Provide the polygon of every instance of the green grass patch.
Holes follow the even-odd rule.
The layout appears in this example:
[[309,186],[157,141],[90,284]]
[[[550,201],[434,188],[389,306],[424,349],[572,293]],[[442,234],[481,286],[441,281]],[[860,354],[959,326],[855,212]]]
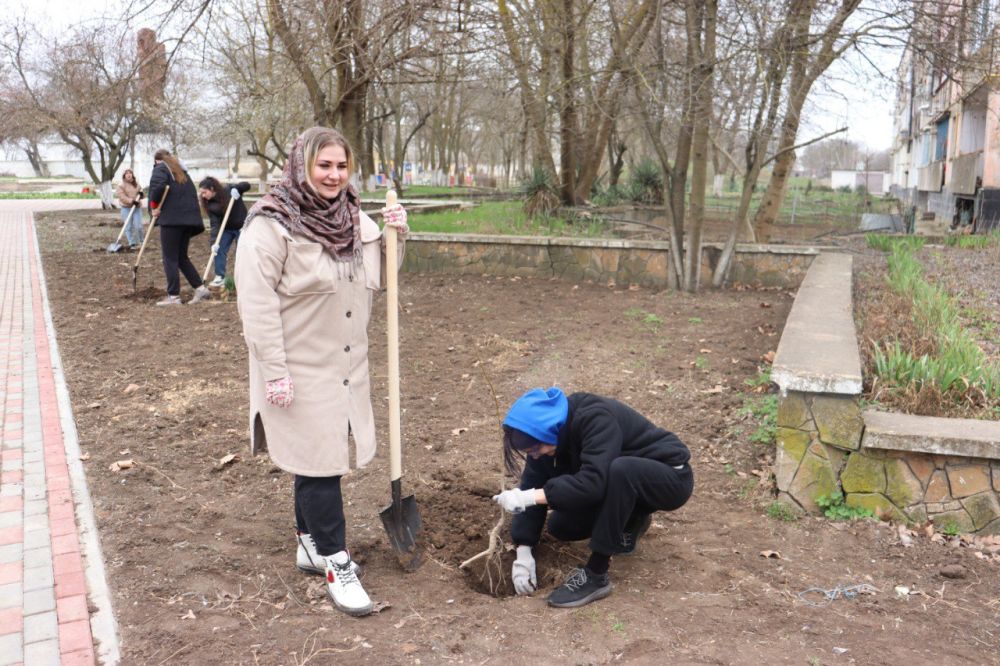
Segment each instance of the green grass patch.
[[853,507],[845,505],[843,493],[835,492],[828,496],[822,495],[816,498],[816,503],[823,512],[826,517],[833,520],[851,520],[874,517],[874,513],[870,509],[859,507]]
[[787,504],[776,500],[769,504],[766,510],[766,515],[770,518],[785,522],[793,522],[799,518],[795,510]]
[[530,218],[524,213],[522,200],[484,202],[474,207],[460,210],[413,214],[408,219],[411,229],[416,232],[463,233],[505,235],[599,237],[607,234],[608,226],[599,216],[584,220],[553,215]]
[[949,246],[964,249],[983,249],[1000,244],[1000,232],[991,232],[990,234],[976,235],[965,235],[949,236],[945,239],[945,243]]
[[869,233],[864,236],[869,247],[885,252],[891,252],[893,248],[902,245],[914,250],[918,250],[924,246],[926,240],[922,237],[912,236],[899,236],[875,233]]
[[888,257],[889,276],[888,281],[891,288],[912,300],[913,320],[919,334],[934,340],[937,348],[936,353],[917,355],[895,340],[876,345],[873,352],[876,373],[882,381],[894,387],[919,389],[927,384],[933,385],[945,396],[961,401],[979,392],[989,401],[1000,401],[1000,366],[990,362],[972,335],[966,329],[958,302],[942,289],[924,280],[922,267],[910,247],[898,245],[892,248]]
[[745,397],[743,406],[738,413],[742,416],[754,417],[758,427],[750,434],[750,441],[756,444],[769,445],[774,443],[777,431],[778,395],[766,395],[758,397]]

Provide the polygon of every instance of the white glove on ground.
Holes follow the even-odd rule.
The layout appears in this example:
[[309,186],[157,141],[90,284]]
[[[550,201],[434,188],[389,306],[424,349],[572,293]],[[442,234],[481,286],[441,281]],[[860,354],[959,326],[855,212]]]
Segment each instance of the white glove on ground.
[[535,495],[535,489],[521,490],[516,488],[504,491],[492,497],[504,510],[513,513],[519,513],[523,511],[527,508],[536,504]]
[[537,589],[536,565],[532,553],[532,549],[530,546],[522,545],[516,548],[517,557],[512,566],[512,581],[517,595],[529,595]]

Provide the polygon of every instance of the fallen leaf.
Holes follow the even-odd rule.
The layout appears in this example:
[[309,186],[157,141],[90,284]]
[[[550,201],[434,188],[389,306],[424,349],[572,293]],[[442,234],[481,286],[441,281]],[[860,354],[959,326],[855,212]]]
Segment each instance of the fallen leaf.
[[386,609],[391,608],[391,604],[387,602],[383,601],[377,601],[373,603],[372,612],[377,614]]
[[703,348],[699,350],[699,353],[706,354],[712,353],[712,350],[707,348]]
[[913,546],[912,532],[904,525],[900,524],[897,528],[897,534],[902,546],[907,548]]
[[768,308],[772,307],[770,302],[761,302],[760,305],[761,308]]
[[185,615],[181,616],[180,620],[181,619],[184,620],[189,619],[193,620],[197,618],[196,617],[192,610],[189,609]]
[[224,466],[229,464],[239,459],[238,458],[237,454],[228,454],[219,460],[219,467]]
[[101,403],[99,402],[92,402],[94,403],[90,403],[87,407],[90,409],[97,409],[101,407]]
[[723,392],[724,388],[720,385],[716,385],[716,386],[710,389],[702,390],[698,392],[705,394],[718,394]]
[[129,455],[130,453],[130,449],[126,448],[119,451],[119,454],[124,456],[125,455]]
[[769,550],[764,550],[759,552],[762,557],[776,559],[783,559],[783,558],[779,551]]
[[768,352],[762,356],[762,360],[768,363],[773,363],[776,353],[774,350]]
[[132,468],[134,465],[134,461],[130,459],[124,459],[112,463],[109,467],[110,470],[116,472]]
[[90,454],[88,453],[84,453],[79,456],[79,460],[84,461],[86,461],[90,459]]
[[140,385],[134,383],[130,383],[123,391],[124,395],[128,395],[140,389]]
[[460,435],[469,430],[469,428],[465,427],[460,427],[452,430],[451,433],[453,435]]

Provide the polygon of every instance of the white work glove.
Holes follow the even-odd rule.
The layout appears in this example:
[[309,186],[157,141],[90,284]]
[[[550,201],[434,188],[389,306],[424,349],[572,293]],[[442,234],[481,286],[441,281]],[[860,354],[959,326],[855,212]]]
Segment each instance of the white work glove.
[[386,226],[391,226],[396,229],[398,234],[405,237],[409,233],[409,228],[407,222],[407,214],[405,209],[398,203],[383,210],[383,221]]
[[504,491],[492,497],[504,510],[513,513],[521,513],[527,508],[536,504],[535,493],[536,489],[521,490],[516,488]]
[[230,193],[231,198],[235,200],[239,200],[241,197],[241,195],[238,189],[234,187],[235,188],[231,188]]
[[211,251],[214,255],[218,253],[220,249],[220,245],[218,244],[213,244],[211,247]]
[[532,549],[530,546],[522,545],[516,548],[517,556],[512,566],[512,581],[517,595],[531,595],[537,588],[536,564],[532,554]]
[[288,376],[283,378],[266,382],[266,394],[265,399],[267,403],[281,408],[285,408],[289,407],[293,400],[294,392],[291,377]]

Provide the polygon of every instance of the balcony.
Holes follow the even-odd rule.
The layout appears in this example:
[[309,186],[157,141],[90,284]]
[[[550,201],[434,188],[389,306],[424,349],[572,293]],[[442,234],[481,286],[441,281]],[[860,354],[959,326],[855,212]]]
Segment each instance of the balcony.
[[937,192],[941,191],[944,161],[940,160],[931,163],[926,166],[918,168],[918,180],[917,189],[921,191],[932,192]]
[[953,194],[973,195],[976,191],[977,177],[981,175],[983,166],[983,156],[982,151],[977,151],[960,155],[952,160],[952,164],[950,188]]

